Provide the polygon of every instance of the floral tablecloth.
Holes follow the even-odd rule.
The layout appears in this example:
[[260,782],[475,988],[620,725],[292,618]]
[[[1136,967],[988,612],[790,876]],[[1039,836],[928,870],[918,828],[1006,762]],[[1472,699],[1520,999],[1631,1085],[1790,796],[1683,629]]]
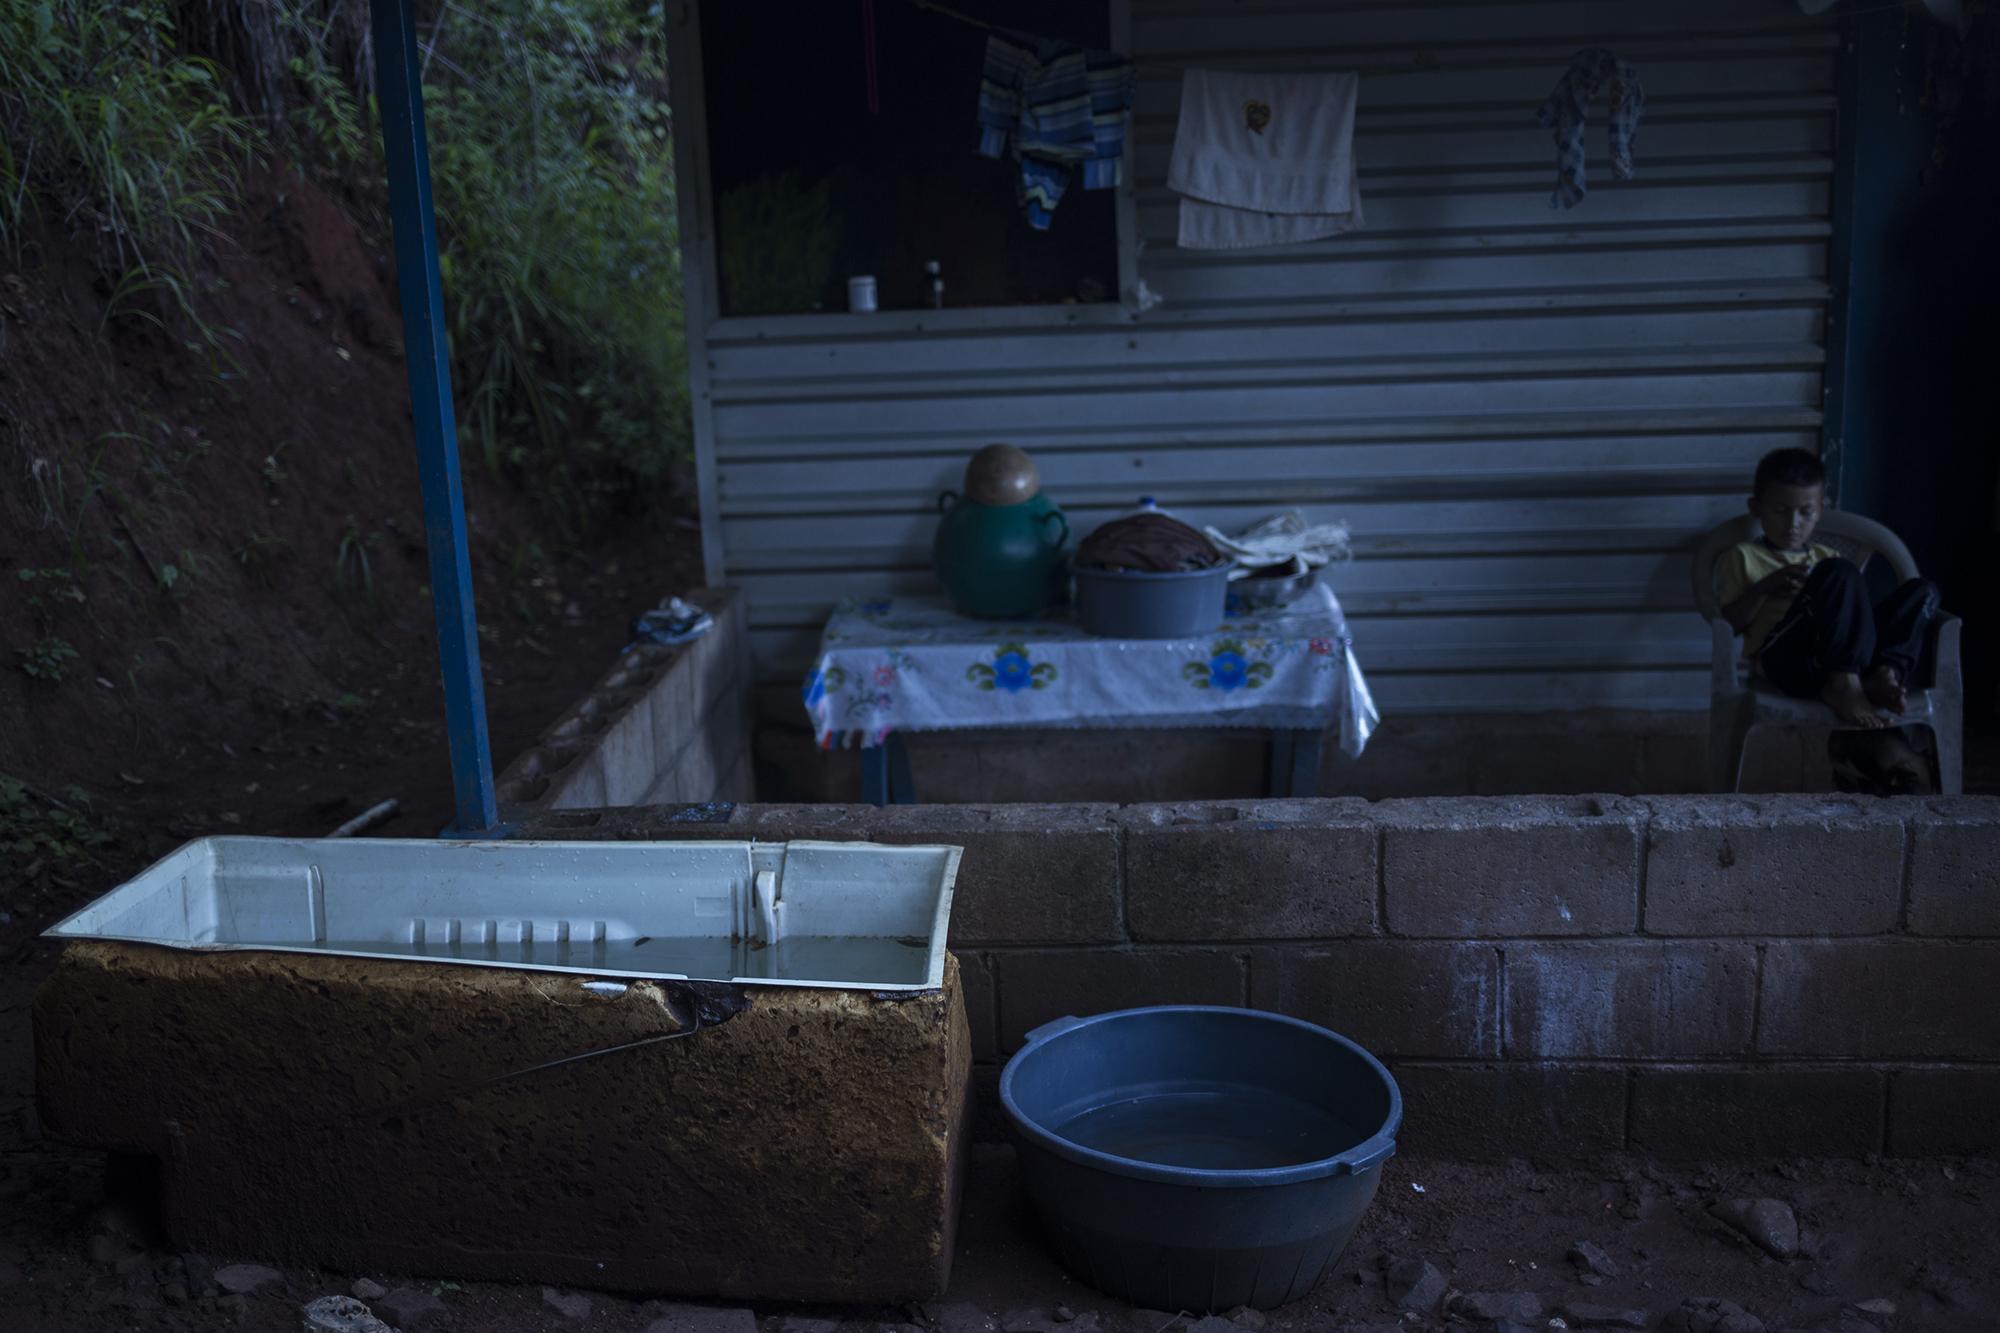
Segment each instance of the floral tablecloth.
[[802,693],[820,744],[880,745],[891,732],[1004,727],[1224,726],[1319,729],[1337,725],[1342,751],[1358,757],[1379,719],[1332,589],[1320,584],[1291,606],[1278,611],[1230,615],[1209,634],[1190,640],[1130,640],[1092,637],[1059,610],[1037,617],[995,622],[959,617],[942,597],[847,602],[831,615]]

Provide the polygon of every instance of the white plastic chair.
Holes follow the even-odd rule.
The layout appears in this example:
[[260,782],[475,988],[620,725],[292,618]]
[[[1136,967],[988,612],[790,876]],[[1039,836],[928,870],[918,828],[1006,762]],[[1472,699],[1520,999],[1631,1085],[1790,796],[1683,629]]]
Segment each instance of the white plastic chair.
[[[1759,530],[1753,515],[1745,514],[1714,527],[1699,542],[1690,568],[1696,606],[1711,626],[1713,648],[1710,717],[1707,755],[1710,791],[1733,792],[1740,788],[1743,755],[1750,735],[1761,727],[1782,726],[1841,729],[1830,708],[1819,701],[1792,698],[1753,674],[1739,656],[1739,639],[1722,615],[1714,586],[1714,566],[1722,554],[1739,542],[1753,538]],[[1909,702],[1898,722],[1928,727],[1934,737],[1940,789],[1945,795],[1963,793],[1963,676],[1960,658],[1960,620],[1943,614],[1933,628],[1934,672],[1930,682],[1910,682]],[[1827,510],[1812,539],[1840,551],[1862,566],[1874,554],[1889,562],[1898,584],[1918,576],[1916,563],[1904,543],[1887,527],[1859,515]]]

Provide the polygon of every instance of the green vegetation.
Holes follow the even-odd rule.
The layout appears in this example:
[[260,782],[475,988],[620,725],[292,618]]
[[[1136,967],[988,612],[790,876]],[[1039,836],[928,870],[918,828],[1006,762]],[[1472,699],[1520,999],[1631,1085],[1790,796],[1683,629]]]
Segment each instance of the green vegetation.
[[166,0],[128,0],[114,5],[85,0],[0,0],[0,236],[16,254],[31,210],[55,226],[96,236],[113,283],[113,308],[157,320],[140,299],[157,294],[184,313],[193,314],[185,266],[199,240],[234,205],[241,170],[260,141],[252,123],[232,108],[213,64],[176,51],[173,6]]
[[[611,0],[481,0],[449,5],[421,22],[426,52],[426,110],[461,439],[489,466],[514,476],[547,505],[560,535],[573,541],[632,490],[660,482],[686,453],[688,435],[677,225],[668,113],[664,8]],[[364,151],[373,173],[377,143],[353,128],[372,120],[321,44],[301,48],[291,65],[310,96],[291,118],[302,138],[344,170]],[[292,7],[337,9],[336,0],[280,0]]]
[[21,861],[45,856],[60,864],[93,860],[95,851],[112,841],[111,834],[93,817],[89,795],[80,788],[69,787],[60,800],[32,790],[15,778],[0,773],[0,854]]
[[337,589],[345,596],[363,596],[372,605],[377,601],[370,550],[372,538],[364,536],[355,521],[350,518],[339,539],[335,563],[335,580]]
[[36,624],[45,631],[52,627],[66,605],[83,605],[87,599],[74,570],[66,566],[38,569],[23,568],[16,571],[17,579],[30,587],[26,594],[27,607]]
[[722,278],[728,312],[735,315],[780,314],[815,308],[829,297],[835,284],[838,225],[833,215],[830,179],[806,186],[796,172],[788,172],[738,187],[720,198],[718,228],[733,241],[721,250]]
[[[448,326],[465,448],[544,503],[556,537],[578,542],[610,508],[666,479],[687,452],[688,427],[663,7],[624,0],[417,0]],[[222,337],[203,322],[192,266],[240,200],[243,169],[267,151],[302,162],[332,187],[378,209],[382,191],[376,109],[359,78],[366,7],[349,0],[118,0],[0,0],[0,244],[18,254],[33,217],[52,229],[97,235],[113,311],[195,333],[212,358],[224,358]],[[276,448],[262,464],[264,483],[276,492],[286,475]]]
[[18,668],[32,679],[55,683],[62,680],[64,663],[78,658],[77,650],[64,639],[53,635],[44,635],[28,648],[15,650]]

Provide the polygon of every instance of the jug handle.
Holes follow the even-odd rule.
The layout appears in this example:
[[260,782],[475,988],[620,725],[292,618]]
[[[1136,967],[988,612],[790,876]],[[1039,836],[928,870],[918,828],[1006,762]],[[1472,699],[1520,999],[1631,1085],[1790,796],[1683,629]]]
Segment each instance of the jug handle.
[[1059,549],[1068,543],[1070,536],[1070,528],[1065,517],[1060,511],[1051,510],[1040,517],[1041,521],[1046,524],[1049,520],[1053,520],[1060,525],[1060,533],[1055,542],[1055,546]]
[[956,506],[960,498],[956,492],[947,489],[941,492],[937,499],[937,508],[940,513],[947,512]]

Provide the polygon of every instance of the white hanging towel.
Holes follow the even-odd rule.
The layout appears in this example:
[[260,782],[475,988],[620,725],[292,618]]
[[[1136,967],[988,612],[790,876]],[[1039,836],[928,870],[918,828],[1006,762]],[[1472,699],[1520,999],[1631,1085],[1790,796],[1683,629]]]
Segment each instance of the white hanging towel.
[[1332,236],[1362,225],[1363,217],[1351,144],[1359,78],[1354,74],[1260,74],[1190,69],[1184,73],[1181,109],[1167,184],[1181,196],[1178,243],[1184,249],[1227,249],[1295,243]]

